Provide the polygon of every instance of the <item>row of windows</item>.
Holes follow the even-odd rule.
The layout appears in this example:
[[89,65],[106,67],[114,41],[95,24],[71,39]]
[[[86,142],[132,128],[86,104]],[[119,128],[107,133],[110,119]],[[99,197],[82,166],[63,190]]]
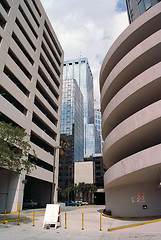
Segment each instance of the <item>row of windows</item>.
[[49,126],[47,126],[47,124],[43,122],[43,120],[37,116],[37,114],[33,112],[33,114],[32,121],[42,130],[53,139],[56,140],[56,138],[57,134],[52,130],[51,130]]
[[26,39],[34,51],[36,51],[36,48],[31,39],[22,25],[18,19],[17,17],[15,21],[17,25]]
[[160,0],[156,1],[150,0],[127,0],[128,10],[129,12],[130,22],[134,21],[138,16],[142,14],[157,3],[161,1]]
[[34,5],[36,10],[40,17],[41,17],[42,14],[41,13],[35,1],[36,0],[32,0],[33,5]]
[[41,94],[46,100],[54,110],[56,112],[58,112],[58,108],[56,104],[55,104],[53,100],[48,94],[42,86],[38,80],[36,86],[36,87]]
[[6,0],[0,0],[0,3],[6,12],[9,13],[10,7],[10,6]]
[[[25,20],[32,32],[36,39],[38,38],[38,35],[35,30],[28,17],[23,9],[21,5],[19,5],[19,10]],[[61,57],[62,54],[60,49],[49,27],[46,21],[45,20],[44,25],[55,47],[57,51],[59,56]],[[24,0],[24,2],[30,13],[36,24],[39,29],[40,25],[30,5],[29,4],[28,0]],[[35,51],[36,49],[34,45],[29,37],[29,36],[26,37],[27,34],[25,30],[20,23],[18,19],[16,19],[16,22],[19,27],[27,39],[34,50]],[[59,67],[61,63],[54,50],[51,46],[50,42],[45,32],[43,34],[45,39],[49,46],[49,47],[53,53],[55,58],[59,65]],[[5,0],[1,0],[0,2],[2,6],[8,14],[10,7],[7,1]],[[4,29],[6,22],[5,18],[3,17],[1,13],[0,14],[0,26]],[[34,6],[40,17],[41,17],[41,14],[38,7],[37,6],[35,0],[32,0]],[[58,73],[59,70],[58,70],[56,66],[56,72]]]
[[60,76],[60,72],[55,63],[53,60],[53,59],[50,54],[46,47],[45,48],[45,43],[44,45],[43,41],[41,46],[46,56],[55,70],[59,78]]
[[24,93],[28,98],[30,93],[27,89],[13,73],[7,66],[5,66],[3,71],[6,75],[9,79],[10,77],[10,80]]
[[8,54],[17,65],[23,72],[30,81],[32,77],[28,70],[26,68],[20,61],[15,54],[11,49],[12,48],[9,48],[8,53]]
[[36,158],[36,159],[32,157],[34,156],[30,155],[29,154],[28,160],[32,163],[34,163],[38,166],[51,172],[53,172],[53,166],[47,163],[40,159]]
[[40,66],[38,69],[38,73],[41,78],[46,85],[50,90],[57,100],[58,100],[59,96],[57,92],[55,90],[53,86],[50,82],[41,68]]
[[45,151],[51,154],[52,156],[54,153],[54,151],[52,146],[50,145],[44,140],[39,137],[32,131],[31,130],[30,140],[31,142],[38,146]]
[[37,26],[40,27],[40,25],[36,17],[33,12],[33,11],[28,2],[28,0],[24,0],[25,3],[29,11]]
[[58,88],[59,88],[60,84],[58,80],[56,78],[54,74],[46,61],[42,54],[40,52],[40,58],[39,58],[41,62],[50,76]]
[[17,45],[22,51],[26,57],[33,66],[34,62],[34,61],[28,52],[25,48],[24,46],[14,32],[12,34],[12,38],[13,38]]
[[24,11],[21,6],[22,5],[19,5],[19,9],[26,22],[30,28],[32,32],[33,33],[35,38],[37,39],[38,37],[38,35],[34,29],[32,25]]
[[9,102],[15,107],[22,113],[26,116],[27,114],[27,109],[14,97],[5,89],[1,86],[0,87],[0,95],[1,95]]
[[[68,65],[76,64],[80,64],[78,63],[80,62],[73,62],[75,63],[69,62]],[[85,61],[83,59],[80,63],[85,63]],[[64,63],[64,67],[65,66],[68,64]]]
[[6,21],[4,17],[3,17],[1,13],[0,14],[0,25],[2,29],[4,29],[6,24]]
[[57,120],[52,114],[44,105],[40,100],[38,97],[35,97],[34,103],[37,107],[50,121],[56,126],[57,126]]

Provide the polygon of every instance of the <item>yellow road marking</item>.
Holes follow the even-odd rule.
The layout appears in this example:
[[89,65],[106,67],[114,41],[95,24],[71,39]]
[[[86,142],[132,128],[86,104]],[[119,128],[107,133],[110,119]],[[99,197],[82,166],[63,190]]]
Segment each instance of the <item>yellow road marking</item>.
[[113,228],[109,228],[108,231],[112,231],[117,230],[129,228],[139,226],[152,223],[161,221],[161,219],[156,219],[158,220],[153,220],[141,223],[133,224],[130,225],[117,227]]

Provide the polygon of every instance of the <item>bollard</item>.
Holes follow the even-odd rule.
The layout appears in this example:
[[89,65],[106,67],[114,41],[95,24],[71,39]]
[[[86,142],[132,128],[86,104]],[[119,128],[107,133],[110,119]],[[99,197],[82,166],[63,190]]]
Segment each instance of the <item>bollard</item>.
[[5,208],[4,218],[4,222],[3,222],[5,225],[6,215],[6,210]]
[[84,213],[82,213],[82,230],[84,230]]
[[33,226],[36,226],[34,225],[35,221],[35,211],[33,211]]
[[102,231],[102,214],[100,214],[100,231]]
[[66,211],[65,214],[65,229],[67,229],[67,220]]
[[20,218],[20,208],[18,211],[18,224],[19,226]]
[[20,210],[20,201],[18,204],[18,213]]

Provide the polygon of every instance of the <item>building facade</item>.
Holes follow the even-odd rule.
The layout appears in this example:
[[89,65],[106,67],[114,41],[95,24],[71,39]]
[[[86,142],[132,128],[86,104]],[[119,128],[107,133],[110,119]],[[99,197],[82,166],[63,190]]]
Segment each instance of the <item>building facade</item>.
[[150,8],[156,4],[161,1],[161,0],[126,0],[127,10],[130,24],[131,23],[146,11],[150,9]]
[[75,79],[65,79],[67,80],[63,80],[62,99],[61,122],[61,129],[60,131],[61,135],[65,137],[68,141],[69,145],[67,149],[66,148],[66,153],[64,157],[60,163],[59,172],[59,187],[63,188],[64,189],[72,184],[74,184],[74,162],[82,162],[84,159],[84,131],[83,110],[84,112],[83,103],[83,96],[77,83]]
[[103,145],[102,130],[102,114],[100,108],[96,108],[98,109],[95,109],[94,114],[94,118],[96,129],[97,130],[100,137],[101,145],[101,154],[103,151]]
[[[94,107],[93,86],[93,78],[91,70],[87,58],[80,58],[78,59],[72,60],[68,60],[64,62],[63,76],[63,80],[68,79],[72,79],[70,78],[76,79],[77,82],[83,95],[84,105],[84,156],[86,157],[90,156],[96,152],[101,151],[95,148],[97,148],[101,149],[100,148],[99,136],[96,130],[96,128],[94,124]],[[99,147],[98,146],[96,143],[99,143]]]
[[68,79],[75,79],[77,82],[83,95],[84,105],[84,124],[93,124],[94,122],[94,106],[93,87],[93,78],[91,70],[87,58],[78,58],[80,59],[70,60],[64,61],[63,76],[63,80]]
[[[20,175],[14,172],[1,168],[0,173],[1,182],[0,185],[0,211],[8,210],[6,211],[16,211],[19,201],[22,209],[23,200],[32,199],[39,202],[41,206],[51,201],[51,191],[53,179],[53,169],[54,147],[59,145],[60,133],[60,119],[61,105],[63,54],[62,48],[44,10],[39,0],[21,1],[2,0],[0,7],[0,93],[4,93],[0,98],[0,109],[1,113],[0,117],[1,121],[6,121],[25,129],[30,136],[30,142],[32,149],[36,150],[37,158],[37,168],[28,175],[24,173]],[[56,171],[55,172],[55,201],[57,200],[58,172],[58,151],[56,151],[55,162]]]
[[104,186],[106,198],[106,210],[111,211],[111,215],[128,217],[149,216],[161,215],[161,206],[160,202],[161,194],[161,157],[161,136],[159,131],[161,124],[161,99],[160,95],[161,77],[161,57],[160,53],[161,49],[161,3],[158,3],[139,17],[129,26],[125,30],[116,40],[109,50],[103,62],[100,74],[101,104],[101,109],[103,117],[103,126],[102,130],[104,142],[103,155],[103,159],[104,163],[108,169],[105,174],[104,181]]

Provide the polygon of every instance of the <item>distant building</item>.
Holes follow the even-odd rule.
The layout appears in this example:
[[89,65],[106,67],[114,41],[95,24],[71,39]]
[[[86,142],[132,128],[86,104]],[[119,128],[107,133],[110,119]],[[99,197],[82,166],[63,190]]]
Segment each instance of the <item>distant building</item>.
[[100,153],[100,144],[98,147],[97,143],[100,143],[100,140],[98,140],[99,137],[96,130],[94,123],[94,107],[93,86],[93,78],[91,70],[87,58],[78,58],[80,59],[68,60],[64,62],[63,78],[64,80],[69,79],[75,79],[77,82],[83,95],[84,103],[84,156],[86,157],[99,151]]
[[141,15],[148,10],[153,6],[157,4],[157,3],[161,1],[161,0],[126,0],[127,10],[130,24],[132,22]]
[[[92,194],[92,199],[93,203],[98,204],[105,204],[105,200],[104,185],[104,174],[106,171],[107,170],[104,164],[103,163],[103,159],[102,154],[98,153],[100,154],[95,154],[90,158],[84,160],[86,161],[82,162],[76,162],[74,165],[74,184],[80,185],[79,184],[79,183],[92,184],[96,187]],[[79,195],[77,194],[78,195],[77,197],[79,198]],[[81,200],[80,199],[76,199],[79,200]]]
[[[37,168],[28,175],[24,172],[20,175],[15,172],[0,168],[0,212],[4,212],[5,208],[9,212],[17,211],[19,201],[22,209],[23,202],[30,199],[39,202],[40,206],[45,206],[45,204],[51,202],[51,193],[53,178],[53,169],[54,147],[59,146],[60,132],[60,122],[61,102],[62,86],[63,50],[43,8],[39,0],[24,1],[18,0],[14,1],[8,0],[2,0],[0,6],[0,93],[5,93],[0,96],[0,120],[8,122],[25,129],[30,136],[30,142],[31,146],[36,152],[37,156],[37,160],[32,160],[36,162]],[[58,173],[58,151],[57,149],[55,160],[56,160],[55,171],[55,194],[54,201],[57,201]],[[32,159],[29,156],[28,160]]]
[[62,100],[61,123],[61,129],[60,131],[61,135],[67,138],[69,144],[68,148],[64,157],[60,163],[59,172],[59,187],[63,188],[64,189],[68,186],[74,183],[74,162],[84,161],[84,135],[83,106],[83,96],[77,83],[75,79],[64,79],[63,81]]
[[84,162],[76,162],[75,165],[74,180],[74,184],[75,184],[79,185],[78,184],[83,182],[87,184],[93,184],[95,183],[94,162],[92,161],[86,161]]
[[95,108],[94,115],[95,113],[94,118],[96,129],[97,130],[100,137],[101,145],[101,152],[103,152],[103,145],[102,130],[102,116],[101,111],[98,107],[96,110]]

